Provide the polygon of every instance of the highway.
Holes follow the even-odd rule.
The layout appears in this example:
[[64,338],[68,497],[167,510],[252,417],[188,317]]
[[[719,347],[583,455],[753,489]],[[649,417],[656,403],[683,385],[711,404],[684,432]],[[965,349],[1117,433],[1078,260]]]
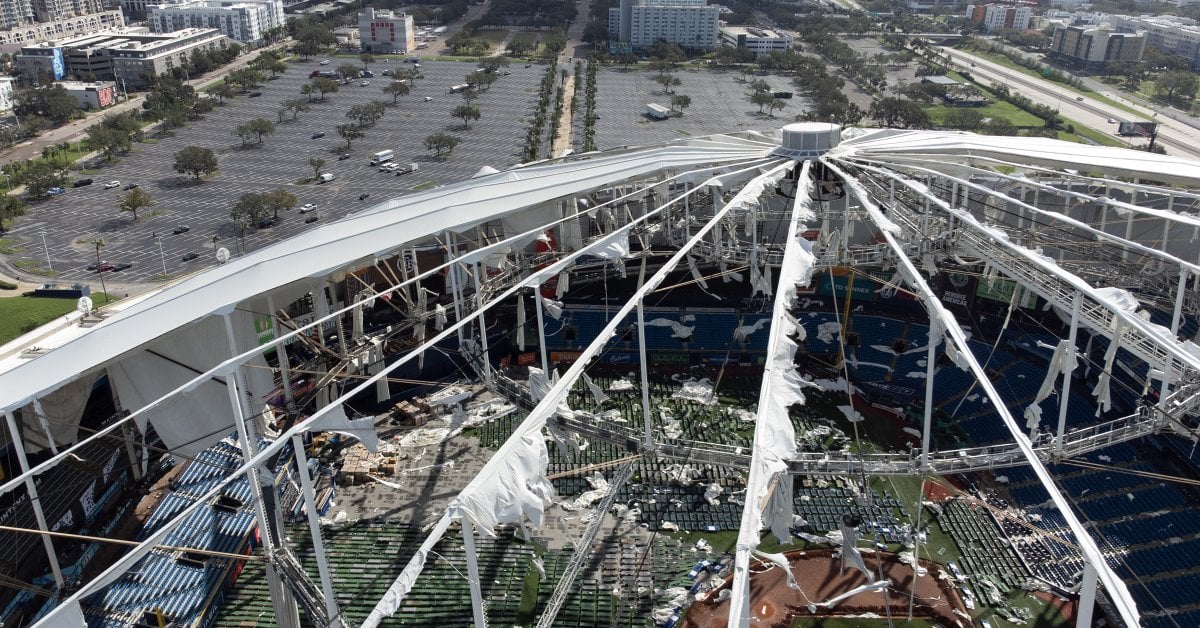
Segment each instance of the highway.
[[[1063,116],[1083,125],[1093,128],[1123,141],[1128,141],[1116,135],[1116,124],[1107,120],[1127,120],[1133,117],[1129,112],[1085,96],[1081,97],[1075,92],[1059,84],[1034,78],[986,59],[954,49],[942,47],[941,51],[945,52],[960,69],[969,71],[974,78],[985,86],[1002,84],[1040,104],[1057,108]],[[1155,115],[1153,111],[1134,105],[1128,105],[1144,113],[1142,119],[1159,121],[1158,141],[1170,154],[1200,159],[1200,130],[1181,122]]]

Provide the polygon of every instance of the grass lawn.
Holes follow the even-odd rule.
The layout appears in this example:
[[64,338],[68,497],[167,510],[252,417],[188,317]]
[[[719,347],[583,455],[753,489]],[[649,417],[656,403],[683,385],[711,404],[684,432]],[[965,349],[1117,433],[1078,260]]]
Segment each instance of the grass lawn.
[[1017,64],[1004,55],[972,49],[966,52],[985,58],[998,64],[1030,76],[1038,78],[1075,93],[1079,94],[1125,111],[1141,120],[1143,115],[1129,106],[1090,90],[1078,88],[1067,84],[1050,81],[1036,71]]
[[[1041,119],[1020,109],[1008,102],[993,99],[992,103],[984,107],[973,108],[986,118],[1003,117],[1016,126],[1038,126],[1044,123]],[[935,125],[941,125],[947,112],[958,109],[958,107],[940,105],[930,107],[926,109],[931,121]]]
[[492,49],[494,49],[500,45],[507,37],[510,31],[502,29],[500,30],[481,30],[476,32],[474,37],[488,42]]
[[[0,344],[6,343],[40,326],[76,309],[76,299],[24,296],[0,298]],[[95,306],[98,307],[117,298],[106,299],[102,294],[94,293],[92,297]]]

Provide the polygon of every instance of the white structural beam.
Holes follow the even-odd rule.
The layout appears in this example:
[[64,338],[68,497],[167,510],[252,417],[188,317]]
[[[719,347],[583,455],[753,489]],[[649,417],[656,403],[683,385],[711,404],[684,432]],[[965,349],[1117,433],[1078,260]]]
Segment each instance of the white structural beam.
[[[751,613],[749,559],[758,544],[763,523],[769,525],[781,543],[789,540],[792,511],[792,477],[788,472],[787,461],[796,454],[795,435],[788,409],[790,405],[804,402],[793,358],[798,345],[788,337],[803,330],[790,314],[797,287],[809,285],[814,262],[810,243],[800,237],[805,221],[815,217],[810,206],[813,187],[810,172],[812,161],[804,161],[797,182],[771,318],[766,361],[761,381],[747,486],[736,546],[732,591],[727,627],[732,628],[749,628]],[[769,521],[764,522],[764,508],[769,511]]]
[[889,247],[894,252],[899,271],[920,296],[931,319],[931,336],[935,331],[932,324],[940,325],[953,343],[961,358],[987,395],[1033,471],[1049,495],[1075,537],[1086,562],[1092,565],[1108,591],[1123,621],[1132,627],[1140,624],[1138,611],[1127,587],[1108,565],[1101,551],[1058,488],[1049,471],[1036,454],[1029,439],[1020,428],[1008,407],[980,364],[971,351],[964,333],[951,312],[945,308],[896,239],[900,229],[886,217],[855,177],[826,161],[827,166],[844,179],[849,190],[865,208]]
[[[7,424],[24,478],[24,482],[33,511],[38,525],[38,529],[44,533],[50,531],[47,523],[36,486],[34,477],[29,475],[29,466],[22,437],[18,429],[13,412],[9,410],[5,412]],[[56,585],[61,589],[64,584],[64,580],[51,537],[47,534],[40,534]]]

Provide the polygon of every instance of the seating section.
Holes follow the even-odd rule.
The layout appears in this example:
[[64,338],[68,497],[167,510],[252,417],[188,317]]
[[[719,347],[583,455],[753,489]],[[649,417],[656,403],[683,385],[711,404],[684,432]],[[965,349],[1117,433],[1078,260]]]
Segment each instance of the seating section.
[[[214,599],[218,599],[224,587],[241,569],[241,561],[167,549],[154,549],[119,580],[87,600],[83,610],[90,626],[118,627],[142,623],[147,612],[160,612],[168,621],[184,625],[192,625],[203,621]],[[184,547],[223,553],[244,554],[257,525],[252,505],[248,478],[240,476],[221,492],[226,501],[222,507],[203,506],[184,517],[165,537],[161,544],[168,547]],[[172,488],[146,520],[137,538],[144,541],[225,479],[241,464],[241,450],[232,436],[210,447],[189,463],[170,484]]]

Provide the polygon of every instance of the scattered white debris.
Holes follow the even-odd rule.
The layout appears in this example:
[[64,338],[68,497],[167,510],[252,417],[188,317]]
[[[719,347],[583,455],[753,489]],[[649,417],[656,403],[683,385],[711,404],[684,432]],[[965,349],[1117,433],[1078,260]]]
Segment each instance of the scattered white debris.
[[1108,463],[1112,463],[1112,458],[1106,455],[1098,455],[1097,457],[1100,461]]
[[689,381],[683,382],[681,389],[672,394],[672,398],[690,401],[705,405],[716,405],[717,401],[711,381],[706,378],[695,381]]
[[683,606],[687,603],[687,599],[689,595],[688,589],[681,587],[671,587],[666,590],[660,598],[667,598],[665,605],[654,609],[652,615],[656,625],[660,625],[666,622],[672,615],[675,609]]
[[1127,493],[1126,495],[1127,497],[1130,501],[1134,501],[1135,500],[1135,496],[1131,493]]
[[1010,481],[1009,477],[1005,475],[1000,475],[995,478],[996,481],[1002,484],[1008,484]]
[[864,418],[858,411],[847,405],[839,405],[838,408],[849,421],[854,422],[861,422]]
[[369,474],[367,474],[367,477],[391,489],[398,490],[403,486],[398,483],[386,480],[382,478]]
[[679,531],[679,526],[673,522],[667,521],[662,521],[659,525],[659,530],[670,531]]
[[635,390],[635,386],[631,380],[623,378],[614,381],[608,388],[608,392],[622,392]]
[[431,446],[451,439],[459,435],[462,431],[462,427],[453,428],[445,427],[427,427],[418,429],[408,433],[400,439],[400,445],[404,447],[408,447]]
[[723,492],[723,488],[719,484],[713,483],[708,485],[704,494],[704,498],[709,505],[716,506],[720,504],[718,497]]
[[914,428],[905,426],[907,427],[902,428],[904,432],[909,434],[919,439],[922,438],[922,432]]
[[841,327],[837,322],[830,321],[818,325],[817,336],[821,342],[830,343],[834,342],[835,336],[840,335]]
[[695,544],[693,550],[706,553],[712,551],[712,547],[705,539],[701,538]]
[[611,486],[600,472],[598,471],[586,479],[592,489],[584,492],[570,502],[563,501],[558,504],[565,510],[572,511],[584,510],[589,508],[597,502],[604,498],[611,490]]

